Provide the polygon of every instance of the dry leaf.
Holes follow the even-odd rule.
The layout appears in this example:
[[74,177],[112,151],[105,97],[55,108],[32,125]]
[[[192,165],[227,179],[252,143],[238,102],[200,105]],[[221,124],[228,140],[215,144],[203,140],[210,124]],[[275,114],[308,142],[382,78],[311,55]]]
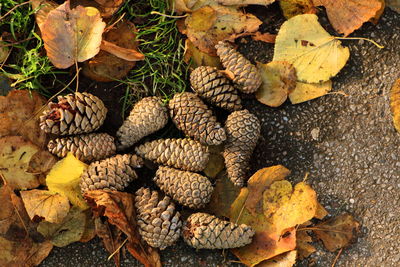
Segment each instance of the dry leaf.
[[324,6],[326,10],[329,20],[333,27],[338,33],[342,33],[347,36],[355,30],[360,28],[362,25],[364,23],[375,17],[377,13],[381,8],[382,4],[379,0],[313,0],[315,6]]
[[297,78],[295,69],[290,63],[286,62],[272,61],[271,63],[265,64],[258,63],[257,67],[261,75],[262,80],[262,84],[256,93],[256,97],[258,101],[266,105],[273,107],[277,107],[283,104],[286,100],[289,93],[293,91],[296,86],[296,82]]
[[324,245],[329,251],[333,252],[339,249],[348,246],[352,242],[356,235],[359,231],[360,224],[349,214],[345,213],[318,224],[311,228],[318,238],[322,240]]
[[61,223],[67,215],[69,211],[70,207],[68,198],[59,194],[50,192],[46,190],[38,190],[34,189],[34,190],[25,191],[21,191],[21,197],[23,201],[28,214],[31,220],[36,221],[42,220],[52,223]]
[[208,147],[209,155],[209,159],[206,167],[203,171],[206,176],[210,178],[216,178],[217,175],[225,168],[225,164],[224,159],[222,155],[223,147],[222,145],[218,146],[210,146]]
[[40,129],[39,124],[38,116],[34,117],[46,103],[45,99],[35,92],[26,90],[14,90],[9,92],[7,96],[0,96],[0,137],[11,135],[20,135],[24,137],[40,147],[44,147],[46,142],[46,134]]
[[85,217],[85,228],[81,238],[79,241],[80,242],[87,242],[94,238],[96,235],[95,223],[93,217],[93,215],[91,209],[88,209],[84,211]]
[[70,0],[71,9],[72,8],[74,8],[78,6],[88,7],[92,7],[97,9],[100,13],[102,18],[108,18],[115,14],[123,4],[124,4],[125,0]]
[[267,43],[275,43],[276,35],[277,34],[264,33],[256,32],[255,34],[251,36],[253,40],[266,42]]
[[139,61],[144,59],[145,58],[143,54],[133,49],[124,48],[107,41],[103,40],[102,40],[100,48],[101,48],[101,50],[105,51],[119,58],[123,59],[127,61]]
[[274,257],[274,258],[264,261],[257,265],[257,267],[292,267],[296,262],[297,251],[296,250],[292,250],[292,251],[287,252]]
[[58,160],[55,156],[50,153],[49,151],[41,150],[34,154],[30,160],[29,165],[27,172],[35,174],[47,174],[47,173],[54,165]]
[[69,2],[66,2],[48,13],[47,18],[42,27],[42,36],[47,55],[52,63],[58,68],[67,68],[78,62],[82,62],[91,58],[96,55],[99,51],[105,24],[101,19],[99,11],[95,8],[78,6],[74,9],[70,9]]
[[345,65],[349,57],[350,53],[348,48],[341,46],[341,42],[327,33],[319,23],[317,15],[311,14],[305,14],[293,17],[286,21],[281,27],[278,33],[276,40],[273,61],[286,61],[290,63],[295,67],[297,75],[299,81],[309,83],[317,83],[327,81],[338,73]]
[[320,220],[321,220],[326,216],[329,214],[325,208],[318,202],[317,203],[317,209],[314,217]]
[[316,14],[317,10],[314,6],[313,1],[311,0],[280,0],[279,3],[285,17],[288,19],[297,15],[304,14]]
[[216,5],[212,6],[205,6],[194,11],[185,19],[186,33],[189,40],[201,51],[214,56],[216,55],[216,51],[215,46],[219,41],[228,39],[238,34],[256,32],[259,26],[262,22],[256,17],[250,14],[246,14],[234,7],[228,7]]
[[317,250],[314,246],[310,244],[312,241],[311,235],[310,237],[306,230],[302,231],[300,227],[299,229],[301,230],[297,230],[296,235],[296,249],[298,252],[298,256],[300,260],[301,260],[308,257]]
[[85,192],[85,197],[92,209],[96,217],[105,216],[110,224],[114,225],[126,235],[128,239],[126,246],[129,252],[139,261],[146,266],[152,266],[156,267],[161,266],[160,258],[157,250],[148,246],[147,244],[142,241],[136,227],[136,218],[134,204],[134,198],[132,194],[115,191],[108,192],[100,190],[95,190]]
[[[135,65],[135,61],[127,61],[110,53],[103,50],[93,58],[84,62],[83,69],[83,74],[94,80],[102,82],[107,82],[120,79],[126,76]],[[121,21],[112,29],[104,34],[104,39],[110,43],[110,42],[118,46],[117,50],[126,48],[125,52],[130,52],[135,51],[131,54],[138,56],[137,52],[138,42],[136,39],[136,29],[134,25],[128,21]],[[132,56],[129,54],[128,59]],[[115,52],[115,50],[108,50],[111,51]],[[144,55],[139,53],[140,55]]]
[[390,104],[393,118],[393,122],[396,130],[399,132],[400,132],[400,79],[399,79],[397,80],[396,80],[391,89],[390,96]]
[[187,64],[191,64],[191,68],[196,68],[200,66],[210,66],[215,67],[219,69],[223,67],[222,66],[219,57],[215,56],[211,56],[203,52],[196,48],[190,40],[186,39],[185,46],[184,60]]
[[94,223],[95,225],[95,229],[97,236],[101,238],[104,246],[109,253],[114,255],[113,256],[114,262],[116,266],[120,266],[120,252],[119,248],[120,248],[124,241],[123,238],[123,234],[121,230],[120,230],[115,226],[110,224],[106,221],[102,222],[101,218],[95,218]]
[[43,23],[46,21],[48,13],[53,10],[59,6],[58,4],[52,1],[48,0],[30,0],[30,4],[31,4],[33,10],[35,10],[35,16],[36,22],[41,32],[43,29]]
[[307,83],[297,82],[296,85],[295,89],[290,93],[289,94],[289,100],[290,100],[292,104],[297,104],[317,98],[325,95],[332,90],[332,82],[333,81],[329,80],[321,83]]
[[0,38],[0,65],[5,61],[7,60],[9,52],[9,48],[6,45],[6,43],[1,41],[1,36]]
[[218,2],[219,3],[223,5],[236,5],[240,6],[253,5],[264,5],[266,6],[276,1],[274,0],[217,0]]
[[48,187],[49,191],[55,192],[68,197],[69,201],[74,205],[81,208],[83,210],[88,208],[88,207],[81,194],[80,182],[81,180],[81,175],[87,167],[87,165],[75,158],[72,153],[68,153],[66,157],[57,162],[50,171],[46,178],[46,183]]
[[387,6],[391,8],[399,13],[400,13],[400,0],[385,0]]
[[369,21],[375,24],[377,24],[385,9],[386,5],[385,0],[377,0],[381,2],[381,8],[376,12],[375,16],[370,19]]

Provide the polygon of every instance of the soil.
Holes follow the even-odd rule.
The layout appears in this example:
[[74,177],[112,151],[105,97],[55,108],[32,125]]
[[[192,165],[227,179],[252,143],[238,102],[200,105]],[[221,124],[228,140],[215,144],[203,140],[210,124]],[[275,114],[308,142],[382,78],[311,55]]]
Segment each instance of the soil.
[[[333,93],[315,100],[297,105],[286,104],[278,108],[268,108],[251,97],[246,97],[243,105],[260,119],[262,126],[262,136],[255,151],[253,161],[253,172],[260,168],[278,164],[282,164],[292,170],[290,180],[296,182],[302,180],[307,172],[310,173],[308,181],[317,192],[320,201],[333,216],[348,211],[362,223],[362,229],[357,241],[343,251],[335,266],[399,266],[400,258],[400,208],[400,166],[399,155],[400,137],[393,127],[389,104],[389,94],[391,86],[400,75],[400,15],[390,9],[386,9],[378,25],[366,24],[351,36],[370,38],[386,47],[381,49],[366,41],[342,41],[351,50],[351,57],[345,68],[334,78]],[[86,244],[75,243],[63,248],[55,248],[41,266],[113,266],[113,261],[107,261],[108,254],[103,248],[100,240],[95,239]],[[161,253],[164,266],[241,266],[233,261],[234,257],[221,251],[195,250],[180,242]],[[122,121],[120,100],[125,92],[116,88],[114,84],[98,84],[82,80],[88,91],[100,96],[110,110],[104,130],[113,134]],[[242,39],[239,49],[252,61],[267,62],[271,60],[274,45]],[[298,263],[297,266],[331,266],[337,253],[328,253],[320,244],[316,243],[318,251],[309,258]],[[257,7],[248,9],[270,23],[261,26],[263,31],[276,32],[283,20],[278,16],[267,16],[269,11]],[[128,254],[120,266],[142,266]],[[332,32],[326,19],[323,15],[320,22]],[[168,134],[176,132],[172,128]]]

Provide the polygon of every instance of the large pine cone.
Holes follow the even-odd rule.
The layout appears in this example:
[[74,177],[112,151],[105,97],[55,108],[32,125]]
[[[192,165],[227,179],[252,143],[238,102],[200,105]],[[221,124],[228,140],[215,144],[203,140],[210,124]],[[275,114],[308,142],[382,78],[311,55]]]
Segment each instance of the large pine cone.
[[150,189],[141,187],[136,193],[135,202],[135,206],[137,210],[137,219],[139,228],[139,232],[142,237],[150,246],[163,249],[174,244],[180,236],[182,224],[180,217],[180,213],[175,210],[175,206],[168,196],[166,196],[160,201],[157,191],[150,191]]
[[90,134],[85,134],[61,138],[57,138],[53,140],[50,140],[47,146],[49,151],[53,154],[57,156],[62,158],[66,156],[69,151],[77,158],[82,161],[87,162],[104,159],[113,155],[116,153],[116,149],[113,137],[105,133],[92,133]]
[[203,102],[199,97],[192,93],[184,92],[185,93],[176,94],[169,103],[170,113],[173,121],[178,129],[182,130],[185,134],[206,145],[218,145],[225,141],[226,137],[225,131],[211,111]]
[[125,154],[123,155],[117,155],[113,157],[100,161],[96,161],[89,165],[88,169],[82,174],[80,184],[82,193],[88,190],[97,190],[101,189],[106,190],[114,190],[121,191],[132,181],[138,177],[134,169],[142,167],[143,163],[142,159],[136,155]]
[[224,249],[242,247],[252,242],[252,238],[255,233],[250,226],[244,224],[240,225],[227,221],[222,220],[212,215],[204,213],[194,213],[188,218],[183,227],[183,237],[186,243],[191,246],[198,249]]
[[148,142],[136,148],[135,150],[138,155],[149,160],[155,161],[160,164],[167,165],[176,168],[189,171],[201,171],[205,169],[209,159],[208,147],[204,146],[200,143],[196,141],[188,139],[160,139],[150,142]]
[[221,41],[216,46],[218,56],[219,56],[223,66],[229,71],[233,73],[235,77],[234,82],[239,85],[238,89],[245,93],[252,93],[256,92],[261,85],[262,82],[260,73],[259,73],[257,68],[247,59],[243,55],[236,51],[230,43]]
[[135,104],[130,114],[123,124],[119,129],[117,133],[118,143],[118,149],[122,150],[131,146],[144,137],[164,127],[168,121],[168,115],[166,107],[164,107],[159,97],[146,97],[140,101]]
[[238,110],[242,109],[241,100],[235,87],[231,83],[224,75],[219,72],[217,68],[208,66],[200,66],[192,71],[190,78],[191,85],[194,91],[201,97],[213,104],[217,106],[230,111]]
[[228,176],[233,183],[237,186],[243,186],[246,179],[247,172],[249,168],[249,163],[251,156],[259,138],[261,127],[258,118],[252,114],[247,110],[242,110],[240,111],[235,111],[228,116],[225,127],[227,135],[227,140],[225,144],[223,155],[224,155]]
[[64,96],[58,96],[58,103],[49,103],[50,110],[46,110],[40,118],[40,125],[41,129],[48,133],[59,135],[72,135],[84,133],[89,133],[98,129],[103,123],[106,117],[107,110],[102,101],[97,97],[89,93],[81,93],[77,92],[77,93]]
[[170,196],[176,201],[183,205],[193,209],[198,209],[204,207],[210,200],[213,191],[213,187],[210,181],[205,177],[199,174],[186,171],[183,171],[167,167],[160,166],[156,173],[154,180],[157,185],[168,195]]

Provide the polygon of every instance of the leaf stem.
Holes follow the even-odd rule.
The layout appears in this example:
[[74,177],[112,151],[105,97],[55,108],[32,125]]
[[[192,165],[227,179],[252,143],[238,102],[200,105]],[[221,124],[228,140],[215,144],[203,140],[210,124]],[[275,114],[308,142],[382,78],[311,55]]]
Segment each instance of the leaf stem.
[[128,239],[127,237],[116,250],[106,259],[109,260],[115,255],[115,254],[119,252],[120,249],[124,246]]
[[364,40],[372,43],[376,46],[381,49],[385,47],[379,44],[373,40],[367,38],[359,37],[334,37],[335,39],[344,40]]
[[161,13],[156,11],[153,11],[149,14],[155,15],[153,14],[158,15],[170,18],[184,18],[186,17],[190,15],[188,14],[187,14],[179,16],[169,15]]

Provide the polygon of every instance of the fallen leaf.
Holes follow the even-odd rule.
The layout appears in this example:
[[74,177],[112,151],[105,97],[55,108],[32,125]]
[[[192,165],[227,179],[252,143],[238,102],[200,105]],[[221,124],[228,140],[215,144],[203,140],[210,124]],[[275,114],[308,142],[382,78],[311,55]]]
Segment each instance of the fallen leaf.
[[96,235],[102,239],[103,244],[105,248],[109,253],[114,255],[113,256],[114,262],[116,266],[120,266],[120,253],[118,249],[120,248],[124,241],[122,236],[123,234],[121,230],[120,230],[115,226],[110,224],[106,221],[102,222],[101,218],[95,218],[94,222]]
[[27,172],[35,174],[47,174],[47,173],[54,165],[58,160],[55,156],[50,153],[49,151],[41,150],[34,154],[30,160]]
[[398,0],[385,0],[387,6],[391,8],[399,13],[400,11],[400,1]]
[[88,208],[86,203],[81,194],[80,183],[81,179],[81,175],[87,167],[87,165],[75,158],[72,153],[68,153],[66,157],[57,162],[50,171],[46,178],[46,183],[48,187],[49,191],[59,193],[67,197],[72,204],[79,207],[83,210]]
[[22,90],[14,90],[9,92],[7,96],[0,96],[0,137],[12,135],[20,135],[35,144],[41,148],[47,143],[46,138],[46,134],[39,128],[39,117],[36,116],[45,104],[46,100],[34,91]]
[[87,191],[84,196],[91,207],[93,212],[96,217],[104,216],[107,217],[109,223],[115,226],[127,236],[128,240],[126,246],[129,252],[139,261],[146,266],[152,266],[156,267],[161,266],[160,257],[157,250],[148,246],[147,244],[143,242],[137,230],[137,225],[134,204],[134,196],[131,194],[115,191],[108,192],[100,190],[95,190],[91,191]]
[[276,1],[274,0],[218,0],[218,4],[219,3],[223,5],[236,5],[240,6],[255,5],[264,5],[266,6]]
[[299,81],[309,83],[319,83],[324,81],[328,81],[331,77],[335,76],[345,65],[349,57],[350,53],[348,48],[341,46],[341,42],[327,33],[319,23],[317,15],[311,14],[306,14],[293,17],[283,23],[278,33],[276,40],[273,61],[286,61],[292,64],[296,69],[297,77]]
[[301,260],[308,257],[313,253],[317,250],[316,249],[313,245],[309,244],[312,242],[312,239],[307,232],[307,231],[298,230],[296,233],[296,249],[298,252],[298,256],[300,261]]
[[18,136],[8,136],[6,137],[0,138],[0,173],[7,183],[12,189],[29,189],[38,187],[40,185],[37,174],[28,173],[27,171],[31,158],[40,150],[37,146],[33,144],[29,141],[25,141],[22,137]]
[[321,220],[326,216],[329,214],[325,208],[318,202],[317,203],[317,209],[314,217],[320,220]]
[[256,97],[258,101],[266,105],[273,107],[277,107],[283,104],[286,100],[289,93],[293,91],[296,86],[296,71],[290,63],[281,61],[272,61],[271,63],[265,64],[258,63],[257,66],[262,78],[262,84],[256,93]]
[[6,45],[6,43],[1,41],[1,36],[0,38],[0,65],[5,61],[7,60],[9,52],[9,48]]
[[82,237],[85,231],[86,221],[86,216],[84,212],[80,208],[76,207],[72,207],[62,222],[58,223],[52,223],[44,221],[39,223],[37,230],[53,243],[53,245],[59,247],[63,247],[75,242],[79,241]]
[[390,94],[390,105],[393,118],[393,121],[395,128],[399,133],[400,131],[400,79],[399,79],[397,80],[396,80],[391,89]]
[[201,66],[211,66],[220,69],[222,68],[221,61],[220,63],[219,57],[215,56],[211,56],[203,52],[196,48],[190,40],[186,39],[185,45],[184,60],[187,64],[190,64],[193,69],[198,67]]
[[102,39],[101,47],[100,45],[101,50],[105,51],[111,54],[127,61],[139,61],[144,59],[144,55],[141,53],[133,49],[124,48],[107,41],[103,40]]
[[72,8],[74,8],[78,6],[88,7],[92,7],[97,9],[100,13],[102,18],[108,18],[115,14],[125,2],[125,0],[98,0],[100,1],[94,0],[70,0],[71,9]]
[[385,9],[386,5],[385,0],[379,0],[377,1],[381,2],[381,7],[376,13],[369,21],[375,24],[377,24]]
[[49,13],[49,12],[53,10],[59,6],[58,4],[52,1],[46,0],[29,0],[33,10],[35,10],[35,19],[38,26],[41,32],[43,29],[43,25],[46,20]]
[[244,13],[235,7],[228,7],[216,5],[211,6],[205,6],[194,11],[185,19],[186,33],[189,39],[199,50],[212,56],[216,55],[215,45],[220,41],[228,39],[238,34],[256,32],[261,24],[262,23],[258,18],[253,15]]
[[[83,69],[83,74],[94,80],[102,82],[108,82],[120,79],[126,76],[135,65],[135,61],[128,61],[110,53],[109,52],[115,52],[116,50],[111,50],[107,51],[103,50],[93,58],[84,62]],[[116,45],[118,50],[121,49],[128,49],[122,52],[128,52],[128,59],[131,57],[130,52],[134,55],[138,55],[136,50],[138,46],[138,42],[136,38],[136,28],[130,21],[121,21],[113,28],[104,34],[104,38],[107,43],[112,43]]]
[[85,228],[81,238],[79,241],[80,242],[87,242],[94,238],[96,235],[95,223],[93,217],[93,215],[91,209],[88,209],[84,211],[85,217]]
[[382,4],[379,0],[313,0],[315,6],[324,6],[326,10],[329,20],[333,27],[338,33],[343,33],[346,37],[355,30],[360,28],[362,24],[368,21],[376,15],[381,8]]
[[191,9],[189,9],[186,2],[188,1],[186,0],[169,0],[169,3],[174,7],[174,11],[179,14],[185,13],[187,12],[191,12]]
[[290,93],[289,94],[289,100],[290,100],[292,104],[297,104],[317,98],[325,95],[332,90],[332,82],[333,81],[329,80],[321,83],[307,83],[297,82],[296,85],[295,89]]
[[210,178],[216,178],[217,175],[225,168],[225,164],[223,156],[222,157],[223,146],[219,145],[221,146],[210,146],[208,147],[209,155],[209,159],[206,167],[203,171],[206,176]]
[[48,13],[46,21],[43,24],[42,36],[47,55],[52,63],[58,68],[67,68],[78,62],[82,62],[91,58],[96,55],[99,51],[105,24],[101,19],[99,11],[95,8],[78,6],[74,9],[70,9],[68,1]]
[[316,14],[317,10],[314,5],[312,0],[280,0],[279,3],[285,17],[286,18],[288,19],[297,15],[304,14]]
[[274,257],[274,258],[264,261],[257,265],[257,267],[292,267],[296,262],[297,252],[296,250],[292,250],[292,251],[287,252]]
[[50,192],[46,190],[38,190],[34,189],[34,190],[25,191],[21,191],[21,197],[23,201],[28,214],[31,220],[36,221],[42,220],[52,223],[61,223],[67,215],[69,211],[70,207],[68,198],[59,194]]
[[312,229],[318,238],[321,239],[324,245],[329,251],[333,252],[339,249],[348,246],[352,242],[356,235],[359,231],[360,224],[349,214],[345,213],[345,214],[340,215],[315,225]]
[[253,40],[266,42],[267,43],[275,43],[276,36],[275,34],[265,33],[256,32],[255,34],[251,36]]

